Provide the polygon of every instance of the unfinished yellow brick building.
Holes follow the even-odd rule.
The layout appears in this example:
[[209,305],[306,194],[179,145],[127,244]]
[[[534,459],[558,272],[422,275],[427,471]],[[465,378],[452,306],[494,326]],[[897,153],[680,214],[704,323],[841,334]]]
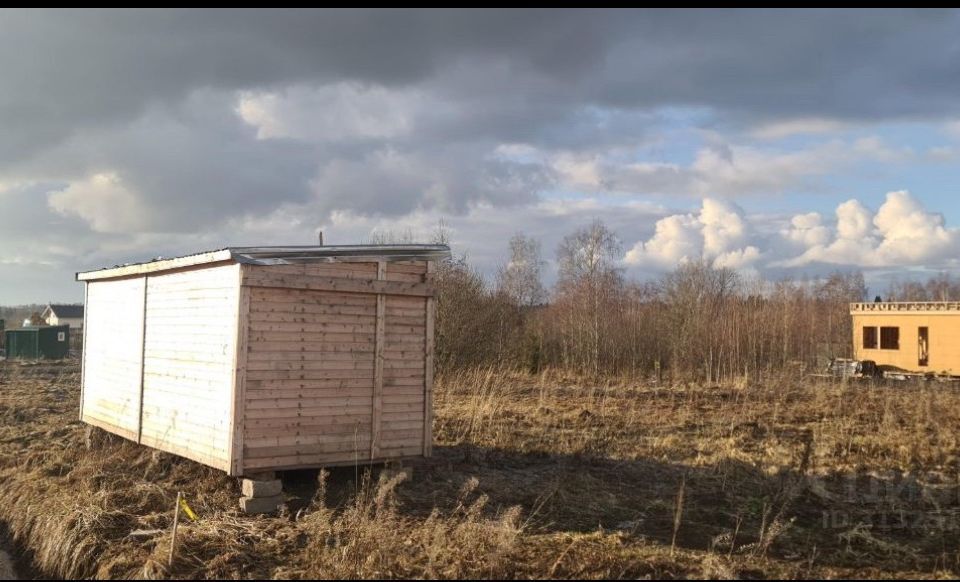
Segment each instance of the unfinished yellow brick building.
[[960,302],[877,302],[873,303],[852,303],[850,308],[853,324],[854,358],[858,360],[872,360],[880,367],[890,367],[914,373],[960,376]]

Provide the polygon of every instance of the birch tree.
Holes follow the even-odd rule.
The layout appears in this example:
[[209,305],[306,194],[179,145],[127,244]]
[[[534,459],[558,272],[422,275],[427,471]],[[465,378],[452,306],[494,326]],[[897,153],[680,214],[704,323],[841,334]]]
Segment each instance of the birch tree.
[[497,288],[499,292],[507,296],[517,305],[523,307],[532,307],[543,303],[547,297],[542,281],[542,275],[544,264],[541,253],[540,242],[521,233],[517,233],[511,238],[509,243],[510,257],[508,262],[500,268],[497,274]]

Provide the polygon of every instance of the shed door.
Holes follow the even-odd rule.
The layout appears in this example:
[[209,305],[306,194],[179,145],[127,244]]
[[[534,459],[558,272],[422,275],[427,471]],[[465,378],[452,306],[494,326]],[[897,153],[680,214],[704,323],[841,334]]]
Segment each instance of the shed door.
[[145,279],[135,279],[88,282],[86,314],[86,344],[83,351],[84,365],[84,380],[81,419],[90,423],[135,440],[139,432],[144,319]]

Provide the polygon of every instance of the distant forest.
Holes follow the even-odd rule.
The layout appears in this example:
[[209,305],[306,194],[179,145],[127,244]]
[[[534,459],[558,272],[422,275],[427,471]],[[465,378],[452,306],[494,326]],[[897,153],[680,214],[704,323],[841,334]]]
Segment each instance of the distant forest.
[[[508,258],[489,281],[465,257],[456,255],[438,266],[435,277],[437,292],[436,359],[439,371],[490,366],[538,372],[546,368],[563,369],[582,374],[605,375],[629,374],[712,381],[761,377],[790,370],[821,368],[830,357],[850,357],[852,336],[849,302],[870,300],[862,271],[837,271],[825,277],[768,281],[745,277],[731,268],[719,268],[704,260],[686,262],[653,281],[641,282],[629,279],[620,267],[622,243],[602,222],[596,221],[565,237],[555,252],[560,275],[552,289],[542,284],[545,265],[539,241],[518,232],[508,243]],[[942,273],[924,282],[893,282],[880,296],[887,301],[927,301],[960,300],[960,282]],[[449,234],[442,223],[431,237],[389,232],[375,233],[370,243],[408,243],[430,237],[432,243],[449,243]],[[44,305],[38,304],[0,308],[7,328],[18,327],[32,314],[42,312]]]
[[[544,287],[541,276],[545,264],[538,241],[518,233],[509,241],[509,258],[489,282],[462,257],[456,257],[438,267],[437,361],[440,369],[503,366],[536,372],[548,367],[595,375],[642,375],[697,380],[759,379],[776,374],[823,368],[830,357],[850,357],[852,350],[852,326],[848,303],[872,300],[860,270],[836,271],[825,277],[769,281],[745,277],[733,269],[716,267],[706,260],[685,262],[652,282],[630,280],[619,266],[623,248],[617,236],[601,222],[597,221],[565,237],[555,252],[560,276],[551,290]],[[960,300],[960,283],[941,273],[925,282],[894,282],[882,295],[884,300]],[[445,242],[448,238],[440,229],[433,242]]]

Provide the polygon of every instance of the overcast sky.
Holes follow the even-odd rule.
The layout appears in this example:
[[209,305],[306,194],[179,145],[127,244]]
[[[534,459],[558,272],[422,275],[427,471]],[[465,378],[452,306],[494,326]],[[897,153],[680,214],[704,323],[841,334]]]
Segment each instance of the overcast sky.
[[957,271],[960,237],[960,12],[923,11],[807,11],[229,11],[0,11],[0,304],[82,299],[75,271],[235,245],[312,244],[321,228],[329,244],[363,243],[379,230],[427,235],[444,218],[456,247],[487,273],[504,260],[509,236],[518,230],[539,238],[550,260],[561,236],[600,217],[624,242],[624,268],[635,278],[654,276],[684,260],[698,257],[773,279],[860,266],[878,287],[885,277]]

